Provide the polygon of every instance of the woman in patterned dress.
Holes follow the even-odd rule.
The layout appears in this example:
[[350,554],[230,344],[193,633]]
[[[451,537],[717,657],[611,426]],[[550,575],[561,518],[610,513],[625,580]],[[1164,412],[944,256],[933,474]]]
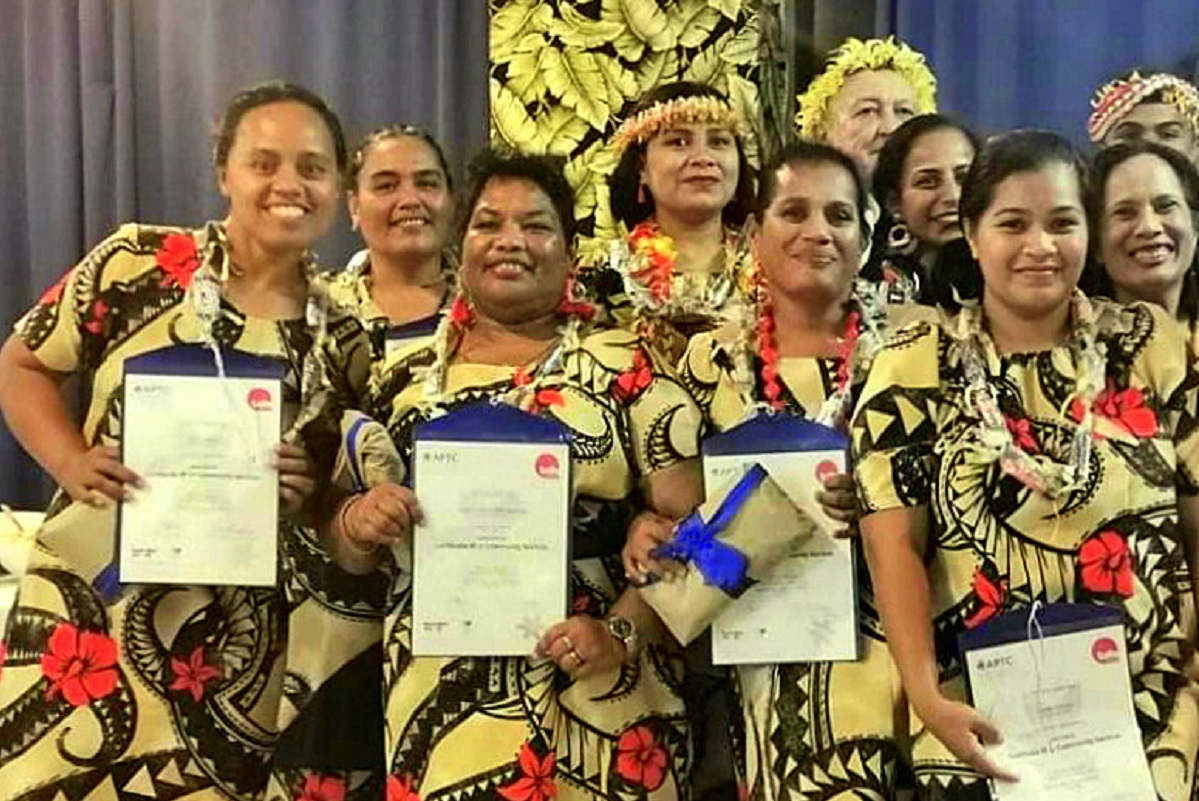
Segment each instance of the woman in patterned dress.
[[[346,155],[339,121],[322,99],[300,87],[272,82],[241,91],[227,108],[217,143],[216,168],[229,216],[198,230],[126,224],[94,249],[25,315],[0,354],[0,400],[10,429],[60,486],[41,529],[0,652],[0,799],[248,799],[313,797],[328,786],[346,792],[340,778],[280,766],[281,750],[296,752],[290,763],[317,767],[296,741],[281,743],[281,732],[323,698],[320,685],[356,656],[360,635],[378,621],[383,578],[363,582],[332,568],[323,539],[305,525],[321,495],[317,477],[328,473],[340,412],[364,390],[370,352],[361,325],[329,303],[306,250],[333,222]],[[201,344],[276,360],[284,364],[284,444],[275,451],[280,474],[279,583],[278,587],[127,585],[118,583],[115,556],[118,503],[135,496],[143,482],[118,462],[122,420],[121,387],[125,360],[172,345]],[[58,386],[71,373],[91,378],[91,402],[81,431],[72,422]],[[326,642],[317,655],[296,646],[315,630]]]
[[[422,658],[411,654],[411,593],[407,573],[397,578],[385,636],[388,784],[392,798],[467,798],[539,801],[546,799],[679,798],[689,765],[688,739],[676,661],[656,645],[656,618],[626,584],[619,556],[628,517],[609,513],[636,497],[665,515],[680,517],[700,499],[701,487],[696,462],[699,415],[693,401],[634,332],[591,326],[592,306],[575,301],[569,292],[573,197],[559,162],[547,157],[509,155],[488,150],[474,163],[462,241],[461,291],[431,342],[415,343],[393,356],[377,386],[376,417],[384,419],[403,457],[411,459],[413,428],[432,414],[488,398],[554,419],[570,431],[575,502],[572,513],[571,617],[549,628],[531,657]],[[410,547],[410,537],[420,537],[418,493],[388,485],[349,499],[338,516],[338,528],[360,545],[365,559],[380,542]],[[632,639],[620,635],[627,623],[637,631]]]
[[1122,302],[1143,301],[1161,306],[1168,313],[1193,329],[1199,314],[1199,275],[1195,263],[1197,232],[1199,228],[1199,173],[1192,162],[1173,149],[1148,141],[1115,144],[1096,155],[1092,168],[1098,263],[1088,263],[1083,282],[1090,294],[1102,295]]
[[[680,369],[680,378],[700,403],[709,432],[728,430],[764,406],[844,429],[853,375],[867,367],[871,354],[881,343],[884,308],[869,309],[852,294],[866,232],[863,216],[867,200],[852,159],[827,145],[803,143],[786,148],[763,169],[753,247],[762,282],[759,301],[744,323],[693,337]],[[873,608],[867,574],[860,570],[861,654],[859,661],[741,666],[736,669],[745,729],[742,759],[750,799],[892,799],[900,753],[896,733],[906,735],[906,708],[900,704],[899,682]],[[851,477],[829,476],[820,499],[831,518],[849,524],[857,518]]]
[[630,116],[614,135],[612,145],[621,157],[609,181],[610,214],[627,235],[624,242],[602,253],[603,263],[581,273],[590,293],[600,300],[620,324],[634,326],[672,361],[681,356],[690,335],[716,326],[741,304],[746,290],[746,255],[741,232],[753,203],[753,176],[745,152],[745,127],[724,95],[712,87],[682,81],[655,88],[636,104]]
[[897,331],[876,358],[856,407],[852,426],[864,541],[885,631],[913,711],[913,761],[923,797],[988,799],[987,777],[1009,777],[982,748],[1002,734],[967,702],[956,636],[1006,611],[1054,602],[1106,605],[1123,611],[1136,716],[1158,795],[1167,801],[1190,799],[1199,734],[1199,701],[1195,680],[1193,572],[1190,566],[1199,450],[1193,391],[1196,385],[1183,331],[1157,306],[1089,301],[1075,289],[1087,248],[1086,170],[1068,143],[1047,131],[1018,131],[987,141],[963,185],[962,216],[984,289],[981,304],[934,323],[918,322]]
[[347,175],[347,200],[353,227],[360,232],[366,245],[334,279],[330,290],[335,300],[355,310],[371,335],[377,361],[385,357],[389,341],[396,343],[433,332],[440,312],[448,300],[453,278],[447,256],[453,212],[452,181],[448,162],[439,143],[429,134],[410,125],[391,125],[368,133],[351,155]]

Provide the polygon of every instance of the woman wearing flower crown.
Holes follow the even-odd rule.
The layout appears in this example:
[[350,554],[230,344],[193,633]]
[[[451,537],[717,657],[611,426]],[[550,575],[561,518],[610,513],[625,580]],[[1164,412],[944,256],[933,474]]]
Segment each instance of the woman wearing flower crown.
[[831,53],[824,69],[797,99],[798,109],[795,121],[799,137],[829,144],[850,155],[857,164],[864,181],[870,183],[882,148],[887,140],[903,122],[915,116],[936,112],[936,80],[923,55],[895,38],[861,40],[850,37]]
[[[570,275],[573,196],[559,161],[549,157],[509,155],[488,150],[473,163],[462,241],[461,288],[431,342],[418,343],[393,355],[378,383],[376,407],[403,455],[410,459],[414,426],[429,417],[486,398],[554,419],[570,431],[575,504],[572,515],[572,613],[544,633],[535,658],[415,658],[410,651],[411,593],[399,583],[385,633],[387,745],[390,799],[476,797],[524,801],[679,797],[689,766],[687,730],[675,663],[656,646],[656,618],[626,584],[618,557],[628,518],[624,510],[635,492],[664,516],[682,517],[703,495],[696,463],[699,413],[687,392],[661,368],[654,353],[635,333],[619,329],[599,330],[590,323],[595,308],[574,298]],[[382,543],[410,543],[413,520],[419,518],[418,496],[396,487],[379,487],[348,500],[336,526],[368,553]]]
[[1096,221],[1097,263],[1088,263],[1082,282],[1089,294],[1107,296],[1121,302],[1143,301],[1156,304],[1191,329],[1193,342],[1199,342],[1199,273],[1196,263],[1196,242],[1199,229],[1199,173],[1192,162],[1174,149],[1148,141],[1116,144],[1098,153],[1091,168],[1095,198],[1092,218]]
[[1010,610],[1057,602],[1114,606],[1123,609],[1136,714],[1159,798],[1175,801],[1190,799],[1199,737],[1191,570],[1188,563],[1199,461],[1192,374],[1183,331],[1157,306],[1089,301],[1075,289],[1087,250],[1086,170],[1068,142],[1049,132],[1018,131],[988,140],[974,162],[964,184],[960,211],[982,281],[982,302],[936,323],[919,322],[897,331],[876,357],[856,407],[852,425],[864,544],[887,639],[913,711],[913,759],[920,789],[928,798],[989,798],[985,777],[1011,778],[983,749],[1003,735],[967,703],[956,636]]
[[943,300],[935,279],[937,261],[950,243],[964,249],[958,209],[962,181],[978,147],[977,137],[964,126],[937,114],[926,114],[912,118],[897,128],[882,147],[873,179],[873,193],[886,211],[875,230],[872,261],[863,268],[863,277],[886,285],[889,299],[893,302],[913,301],[928,304]]
[[[802,416],[842,430],[847,426],[852,383],[863,376],[882,340],[886,312],[870,284],[862,297],[853,292],[866,231],[863,219],[866,197],[853,161],[839,150],[814,142],[787,147],[762,170],[752,248],[759,273],[756,303],[747,307],[744,321],[692,339],[680,368],[680,379],[700,402],[709,431],[725,431],[763,409]],[[746,735],[734,740],[744,744],[743,762],[749,797],[770,801],[787,797],[798,786],[821,797],[892,799],[900,756],[895,733],[906,732],[906,708],[899,703],[898,680],[871,605],[867,574],[861,570],[862,656],[857,662],[741,666],[736,670]],[[849,475],[829,476],[820,499],[831,518],[851,526],[857,517],[852,481]],[[859,772],[839,768],[849,764],[865,766]]]
[[[201,229],[126,224],[95,248],[25,315],[0,354],[0,402],[10,429],[61,488],[47,512],[0,654],[0,799],[30,799],[60,794],[101,800],[160,793],[197,799],[263,799],[270,795],[294,799],[331,786],[348,798],[372,796],[380,789],[347,787],[342,772],[359,766],[334,753],[305,750],[311,711],[325,704],[324,685],[358,656],[358,641],[381,620],[382,580],[363,580],[335,568],[329,558],[346,544],[326,542],[302,524],[320,498],[317,475],[328,474],[341,411],[365,391],[369,346],[359,323],[329,302],[307,249],[333,222],[346,155],[340,122],[323,100],[303,87],[270,82],[241,91],[225,111],[214,158],[228,216]],[[120,463],[123,367],[133,357],[178,344],[206,345],[217,354],[248,353],[286,365],[282,403],[285,444],[275,449],[280,486],[278,587],[122,585],[115,559],[119,504],[137,498],[144,482]],[[91,377],[91,402],[81,431],[73,425],[59,384],[72,373]],[[304,653],[315,640],[321,642],[320,654]]]
[[391,125],[368,133],[351,155],[347,177],[347,197],[353,227],[361,233],[366,246],[334,280],[329,290],[335,300],[356,311],[371,335],[376,360],[384,358],[388,339],[402,340],[433,332],[441,309],[448,301],[453,278],[447,255],[453,212],[452,182],[448,163],[440,145],[431,135],[415,127]]
[[614,135],[612,145],[621,158],[610,180],[611,213],[630,232],[623,246],[615,246],[608,266],[615,270],[587,270],[583,279],[622,324],[633,324],[670,358],[678,359],[691,335],[719,324],[744,299],[746,256],[740,232],[753,202],[753,179],[744,146],[744,125],[721,91],[688,81],[660,86],[646,95]]

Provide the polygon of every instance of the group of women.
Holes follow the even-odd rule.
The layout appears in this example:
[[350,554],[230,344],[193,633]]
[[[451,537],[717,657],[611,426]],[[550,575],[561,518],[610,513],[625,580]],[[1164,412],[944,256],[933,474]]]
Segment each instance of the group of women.
[[[455,229],[450,168],[437,142],[413,127],[382,128],[348,154],[338,119],[320,97],[291,84],[261,84],[234,97],[219,132],[215,165],[229,215],[198,229],[123,225],[34,304],[0,353],[0,403],[11,431],[59,484],[0,649],[0,799],[378,799],[792,799],[989,798],[988,781],[1011,779],[984,749],[1002,734],[967,702],[957,634],[1040,601],[1106,605],[1123,611],[1137,722],[1160,799],[1192,798],[1199,727],[1194,603],[1199,447],[1195,261],[1199,178],[1189,158],[1152,141],[1117,142],[1087,165],[1061,136],[1022,130],[986,139],[934,112],[934,81],[921,57],[897,42],[848,42],[802,100],[799,141],[771,157],[755,179],[745,156],[743,123],[719,91],[685,82],[651,90],[613,137],[612,213],[629,231],[606,264],[579,270],[572,257],[574,198],[559,163],[546,157],[487,150],[472,162]],[[858,661],[714,668],[699,647],[679,648],[637,590],[664,566],[654,551],[705,495],[697,460],[702,437],[731,428],[756,413],[798,415],[841,429],[853,438],[853,474],[827,476],[819,503],[861,543]],[[527,658],[413,656],[408,550],[421,533],[420,489],[409,482],[414,427],[431,416],[485,399],[554,419],[572,434],[571,606]],[[271,588],[128,585],[113,580],[118,504],[136,499],[144,481],[120,463],[122,365],[136,355],[182,343],[267,356],[286,365],[283,441],[274,452],[280,490],[279,583]],[[336,278],[317,272],[307,249],[330,226],[343,191],[366,247]],[[75,373],[92,383],[83,430],[72,421],[61,387]]]

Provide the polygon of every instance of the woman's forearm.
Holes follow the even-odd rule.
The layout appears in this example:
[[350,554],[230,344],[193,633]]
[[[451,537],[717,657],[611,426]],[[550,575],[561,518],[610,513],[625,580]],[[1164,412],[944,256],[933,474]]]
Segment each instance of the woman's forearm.
[[64,377],[51,372],[42,366],[24,344],[11,336],[0,350],[0,406],[9,429],[25,450],[60,484],[62,467],[70,457],[87,450],[88,446],[62,395],[61,386]]
[[889,648],[898,668],[909,700],[918,712],[940,696],[939,682],[931,618],[931,607],[929,579],[922,558],[922,544],[927,527],[927,511],[920,509],[898,509],[867,515],[861,521],[864,548],[872,579],[875,596]]

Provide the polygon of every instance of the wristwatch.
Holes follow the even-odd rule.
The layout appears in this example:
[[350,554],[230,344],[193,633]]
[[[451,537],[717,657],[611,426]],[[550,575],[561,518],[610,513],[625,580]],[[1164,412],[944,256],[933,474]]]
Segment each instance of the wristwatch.
[[611,614],[606,618],[605,622],[612,637],[622,644],[625,649],[625,663],[630,664],[636,661],[639,655],[638,651],[639,637],[635,626],[629,619],[617,614]]

